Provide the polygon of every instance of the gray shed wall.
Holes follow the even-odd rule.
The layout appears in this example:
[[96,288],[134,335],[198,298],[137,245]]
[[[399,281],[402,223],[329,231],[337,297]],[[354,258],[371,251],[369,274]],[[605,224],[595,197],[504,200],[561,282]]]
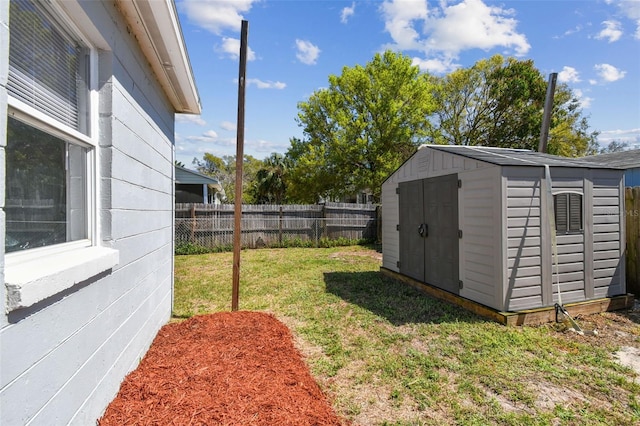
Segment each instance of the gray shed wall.
[[[81,2],[86,14],[83,25],[94,22],[90,37],[102,47],[99,60],[100,87],[98,168],[99,208],[97,215],[100,245],[119,250],[119,262],[116,267],[31,308],[0,314],[0,424],[93,424],[116,394],[122,379],[143,357],[160,327],[171,317],[173,274],[173,156],[174,113],[136,43],[129,35],[120,15],[111,2]],[[8,2],[0,2],[0,96],[1,146],[6,143],[6,81],[8,50]],[[4,254],[0,259],[0,298],[5,304]],[[2,177],[0,200],[4,202],[4,177]],[[4,242],[4,216],[2,212],[1,236]]]
[[558,258],[558,274],[554,276],[551,230],[546,213],[554,206],[547,206],[546,187],[544,168],[539,166],[498,166],[425,147],[420,150],[386,180],[382,187],[383,247],[383,267],[399,273],[396,263],[399,259],[399,234],[395,227],[399,221],[397,183],[456,173],[463,184],[459,193],[459,223],[463,236],[459,244],[460,280],[464,283],[459,295],[499,310],[520,310],[552,305],[559,300],[556,282],[559,278],[563,303],[582,301],[624,294],[624,216],[622,171],[608,169],[568,168],[555,167],[550,168],[553,193],[564,191],[576,191],[583,194],[583,232],[557,236]]
[[395,227],[399,222],[399,200],[396,191],[399,183],[414,180],[446,175],[463,171],[489,167],[494,167],[484,162],[462,158],[458,156],[424,147],[420,149],[383,183],[381,190],[381,212],[383,220],[382,238],[383,246],[383,267],[399,273],[397,265],[399,258],[399,234]]

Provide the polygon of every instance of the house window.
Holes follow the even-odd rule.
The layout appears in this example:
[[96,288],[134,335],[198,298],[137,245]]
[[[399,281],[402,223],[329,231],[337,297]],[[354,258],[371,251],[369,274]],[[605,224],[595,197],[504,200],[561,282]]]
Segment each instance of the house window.
[[554,195],[554,206],[556,229],[557,232],[565,233],[578,232],[583,230],[583,213],[582,194],[571,192],[563,192]]
[[5,249],[7,253],[91,238],[90,226],[92,219],[90,185],[95,142],[91,139],[90,98],[91,51],[86,43],[63,23],[67,21],[46,2],[34,2],[27,0],[12,0],[10,10],[10,33],[9,72],[7,88],[9,109],[7,125],[5,210],[6,214],[6,228]]

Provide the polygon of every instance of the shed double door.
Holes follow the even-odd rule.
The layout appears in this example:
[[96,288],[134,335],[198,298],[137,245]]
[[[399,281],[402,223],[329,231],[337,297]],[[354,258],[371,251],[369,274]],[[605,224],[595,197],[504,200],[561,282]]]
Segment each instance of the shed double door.
[[399,269],[402,274],[459,295],[458,210],[458,181],[457,174],[443,176],[414,181],[399,183],[399,223],[400,260]]

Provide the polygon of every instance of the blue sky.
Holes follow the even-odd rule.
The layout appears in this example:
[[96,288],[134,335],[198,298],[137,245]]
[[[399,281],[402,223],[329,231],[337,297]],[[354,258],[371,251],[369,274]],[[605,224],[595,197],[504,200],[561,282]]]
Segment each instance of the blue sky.
[[298,102],[305,101],[315,91],[328,85],[328,75],[340,75],[344,66],[365,65],[378,52],[391,49],[405,53],[424,71],[441,76],[457,68],[470,66],[497,53],[522,59],[530,59],[545,76],[557,71],[559,81],[566,82],[579,97],[592,130],[600,131],[599,141],[603,145],[616,138],[640,149],[640,1],[588,0],[559,1],[405,0],[297,0],[175,0],[202,105],[202,114],[198,116],[178,115],[176,127],[176,159],[191,168],[193,157],[201,158],[206,151],[218,156],[235,155],[239,65],[240,27],[243,19],[249,22],[245,125],[245,153],[262,160],[273,152],[286,153],[291,137],[302,138],[302,130],[295,121]]

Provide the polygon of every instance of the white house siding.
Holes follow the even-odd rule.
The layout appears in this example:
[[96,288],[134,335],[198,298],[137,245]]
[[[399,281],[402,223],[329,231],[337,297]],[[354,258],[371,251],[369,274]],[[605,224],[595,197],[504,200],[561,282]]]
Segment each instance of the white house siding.
[[593,170],[593,221],[592,225],[593,239],[593,297],[599,298],[624,294],[626,290],[624,264],[624,243],[626,239],[624,233],[624,201],[620,194],[624,193],[623,183],[616,172],[605,170]]
[[541,306],[543,302],[543,282],[542,278],[543,258],[542,236],[544,231],[544,225],[542,221],[543,195],[542,178],[544,169],[537,167],[503,167],[502,171],[506,188],[506,251],[502,251],[506,258],[506,266],[504,278],[504,310],[518,310]]
[[[172,293],[173,183],[173,110],[151,73],[146,61],[128,32],[112,2],[81,2],[86,15],[82,22],[96,22],[95,31],[104,39],[99,42],[103,49],[100,55],[100,95],[99,200],[98,223],[101,244],[119,251],[119,264],[113,269],[33,307],[1,315],[0,344],[0,424],[12,425],[93,424],[115,395],[124,376],[135,367],[147,350],[158,330],[170,318]],[[6,119],[6,65],[8,53],[7,30],[3,24],[1,30],[0,110],[3,123]],[[6,22],[9,2],[0,2],[0,21]],[[0,275],[4,270],[4,256],[0,256]],[[2,300],[6,300],[4,286],[0,284]],[[7,139],[2,132],[2,144]]]
[[459,295],[497,309],[502,309],[503,303],[502,290],[499,285],[502,268],[502,223],[501,219],[503,202],[501,181],[500,166],[460,172],[461,188],[459,192],[459,225],[464,234],[459,244],[459,278],[464,283]]
[[427,146],[423,146],[388,178],[383,184],[381,190],[381,199],[382,205],[381,209],[383,224],[382,234],[383,250],[383,267],[399,273],[397,265],[399,258],[399,233],[396,228],[399,223],[399,202],[397,193],[398,183],[446,175],[462,171],[492,166],[487,163],[432,149]]

